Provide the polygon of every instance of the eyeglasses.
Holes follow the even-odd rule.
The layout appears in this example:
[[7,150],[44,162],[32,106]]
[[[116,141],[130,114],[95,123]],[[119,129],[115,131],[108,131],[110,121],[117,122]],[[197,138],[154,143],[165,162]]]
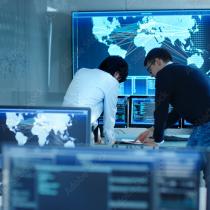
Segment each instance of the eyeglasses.
[[146,68],[149,73],[152,74],[151,66],[155,63],[155,60],[151,61],[151,62],[147,68]]

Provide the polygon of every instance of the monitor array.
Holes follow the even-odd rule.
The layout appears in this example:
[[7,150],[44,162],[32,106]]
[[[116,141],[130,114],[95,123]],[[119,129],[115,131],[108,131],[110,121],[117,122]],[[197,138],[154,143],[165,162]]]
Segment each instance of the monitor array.
[[[119,96],[118,98],[117,109],[115,125],[116,128],[129,127],[150,127],[154,125],[154,121],[155,101],[155,97],[153,96]],[[182,118],[171,127],[174,128],[187,128],[192,127],[192,124],[188,122],[184,119]],[[98,121],[99,126],[104,124],[103,123],[103,114],[102,114]],[[168,112],[169,111],[170,112],[173,108],[170,104]]]

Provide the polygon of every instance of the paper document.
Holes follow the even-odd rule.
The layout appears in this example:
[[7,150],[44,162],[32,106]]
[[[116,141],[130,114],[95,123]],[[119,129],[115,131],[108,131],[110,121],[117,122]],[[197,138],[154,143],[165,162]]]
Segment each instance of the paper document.
[[118,143],[125,144],[144,144],[139,141],[135,141],[134,139],[121,139],[115,142],[117,143],[120,144]]

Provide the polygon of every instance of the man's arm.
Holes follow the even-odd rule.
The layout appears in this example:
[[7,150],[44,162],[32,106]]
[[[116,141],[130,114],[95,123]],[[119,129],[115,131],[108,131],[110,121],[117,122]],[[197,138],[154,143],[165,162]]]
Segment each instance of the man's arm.
[[115,85],[114,87],[110,88],[110,90],[108,91],[106,91],[104,101],[104,130],[105,142],[106,144],[110,144],[114,143],[115,139],[114,131],[115,119],[117,109],[118,91],[118,86]]
[[160,102],[158,100],[158,96],[156,100],[157,101],[156,104],[157,104],[156,107],[154,114],[154,129],[153,138],[154,138],[156,142],[161,142],[163,140],[164,130],[166,127],[168,115],[168,110],[169,104],[167,98],[166,98]]
[[145,139],[149,138],[153,136],[154,127],[151,127],[147,129],[147,130],[140,134],[139,135],[135,140],[136,141],[141,141],[139,142],[144,143]]
[[160,76],[162,77],[156,78],[155,103],[154,122],[154,130],[153,137],[156,143],[157,142],[158,143],[163,141],[164,130],[167,126],[168,115],[169,103],[171,95],[172,90],[172,84],[173,82],[171,80],[170,72],[164,72],[164,73],[165,74]]
[[[153,137],[154,127],[151,127],[149,128],[138,136],[135,141],[140,141],[142,143],[148,144],[153,146],[155,145]],[[177,113],[174,108],[168,115],[168,118],[166,128],[167,128],[173,125],[178,121],[180,117],[178,113]],[[165,141],[162,141],[158,143],[162,143]]]
[[171,93],[171,86],[169,80],[166,80],[169,82],[156,80],[156,91],[155,104],[154,121],[155,121],[154,125],[155,126],[148,129],[139,135],[136,140],[141,142],[144,143],[154,145],[156,143],[160,144],[164,142],[163,137],[164,133],[164,129],[171,126],[172,125],[179,119],[179,117],[178,113],[174,109],[168,114],[169,105],[169,101]]

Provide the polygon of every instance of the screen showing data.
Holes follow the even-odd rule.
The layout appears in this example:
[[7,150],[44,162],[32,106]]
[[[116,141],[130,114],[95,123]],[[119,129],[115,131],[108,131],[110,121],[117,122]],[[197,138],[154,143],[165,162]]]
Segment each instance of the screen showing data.
[[[149,127],[154,125],[154,120],[155,102],[155,97],[149,96],[151,97],[141,96],[131,96],[129,99],[129,126],[132,127]],[[180,123],[178,120],[172,127],[176,128],[180,127]],[[169,114],[172,110],[174,108],[170,105],[169,106],[169,111],[168,109]]]

